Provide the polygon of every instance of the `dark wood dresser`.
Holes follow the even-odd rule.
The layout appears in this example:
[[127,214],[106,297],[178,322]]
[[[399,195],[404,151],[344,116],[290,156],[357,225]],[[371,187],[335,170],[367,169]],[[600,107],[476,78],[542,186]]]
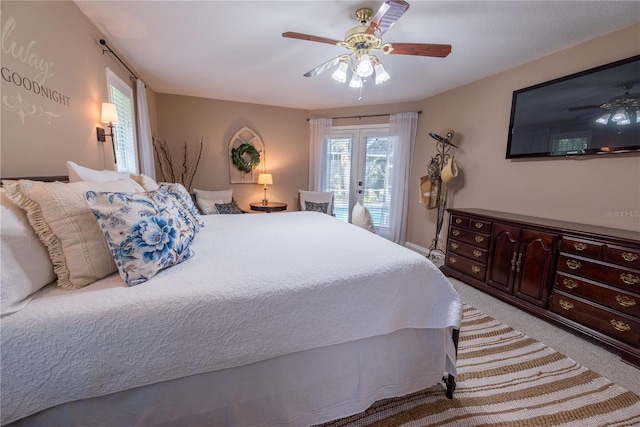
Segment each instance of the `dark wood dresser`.
[[448,209],[450,215],[445,264],[440,268],[443,272],[537,316],[556,322],[585,334],[618,351],[624,361],[640,368],[640,233],[636,232],[478,209]]

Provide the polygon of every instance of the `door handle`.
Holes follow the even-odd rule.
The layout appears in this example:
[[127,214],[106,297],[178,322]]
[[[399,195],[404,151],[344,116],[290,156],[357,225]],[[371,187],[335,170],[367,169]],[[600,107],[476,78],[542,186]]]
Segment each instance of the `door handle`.
[[359,189],[361,190],[358,190],[358,193],[361,194],[363,193],[363,190]]
[[363,182],[361,181],[359,181],[358,184],[359,186],[363,186]]

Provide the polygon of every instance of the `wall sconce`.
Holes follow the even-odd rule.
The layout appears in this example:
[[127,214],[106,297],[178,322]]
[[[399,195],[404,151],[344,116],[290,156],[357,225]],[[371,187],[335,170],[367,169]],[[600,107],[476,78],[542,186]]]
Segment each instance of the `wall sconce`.
[[97,134],[97,140],[100,142],[106,142],[106,136],[111,137],[112,141],[113,152],[114,158],[114,163],[117,163],[115,145],[115,135],[113,129],[115,124],[119,124],[119,120],[115,104],[109,103],[102,103],[102,110],[101,121],[104,123],[108,123],[108,127],[110,128],[110,134],[105,134],[105,130],[103,128],[99,127],[96,128]]
[[264,196],[262,200],[262,204],[266,206],[267,204],[268,206],[267,191],[267,185],[272,185],[273,183],[272,174],[265,173],[261,173],[258,177],[258,184],[263,184],[264,186]]

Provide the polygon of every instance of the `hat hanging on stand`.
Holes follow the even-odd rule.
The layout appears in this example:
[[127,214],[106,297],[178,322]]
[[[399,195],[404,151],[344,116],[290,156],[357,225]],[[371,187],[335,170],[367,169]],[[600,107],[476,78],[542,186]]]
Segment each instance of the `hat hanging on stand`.
[[[459,172],[459,168],[453,157],[450,153],[451,149],[458,149],[452,142],[456,132],[452,129],[446,129],[439,134],[429,133],[430,136],[437,141],[437,154],[432,158],[428,168],[428,175],[431,182],[428,203],[422,203],[429,209],[437,208],[436,232],[428,253],[427,257],[433,260],[439,259],[444,261],[444,251],[438,245],[441,230],[447,201],[448,183],[456,177]],[[421,177],[421,193],[425,186]]]

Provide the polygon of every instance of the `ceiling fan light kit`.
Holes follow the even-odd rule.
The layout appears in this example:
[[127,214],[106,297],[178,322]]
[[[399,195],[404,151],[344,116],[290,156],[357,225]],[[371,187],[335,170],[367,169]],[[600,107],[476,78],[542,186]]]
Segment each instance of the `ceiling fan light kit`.
[[596,123],[604,125],[611,124],[623,126],[632,124],[632,118],[635,123],[640,123],[640,94],[636,93],[628,93],[632,86],[631,84],[623,85],[623,88],[627,91],[624,95],[615,97],[611,99],[606,103],[601,105],[600,108],[605,112],[595,120]]
[[338,65],[331,77],[341,84],[347,83],[347,71],[351,68],[352,76],[349,82],[349,88],[362,88],[365,81],[375,73],[374,81],[376,85],[380,84],[390,79],[390,75],[385,69],[380,60],[372,52],[379,51],[385,54],[398,54],[435,57],[446,57],[451,51],[451,46],[442,44],[400,43],[383,43],[382,37],[385,33],[409,8],[409,4],[403,0],[387,0],[381,6],[374,16],[373,10],[368,8],[361,8],[357,10],[355,15],[360,25],[347,31],[343,41],[294,32],[286,32],[281,35],[285,37],[336,45],[348,49],[351,53],[338,56],[305,73],[304,77],[311,77],[319,74],[325,70]]

